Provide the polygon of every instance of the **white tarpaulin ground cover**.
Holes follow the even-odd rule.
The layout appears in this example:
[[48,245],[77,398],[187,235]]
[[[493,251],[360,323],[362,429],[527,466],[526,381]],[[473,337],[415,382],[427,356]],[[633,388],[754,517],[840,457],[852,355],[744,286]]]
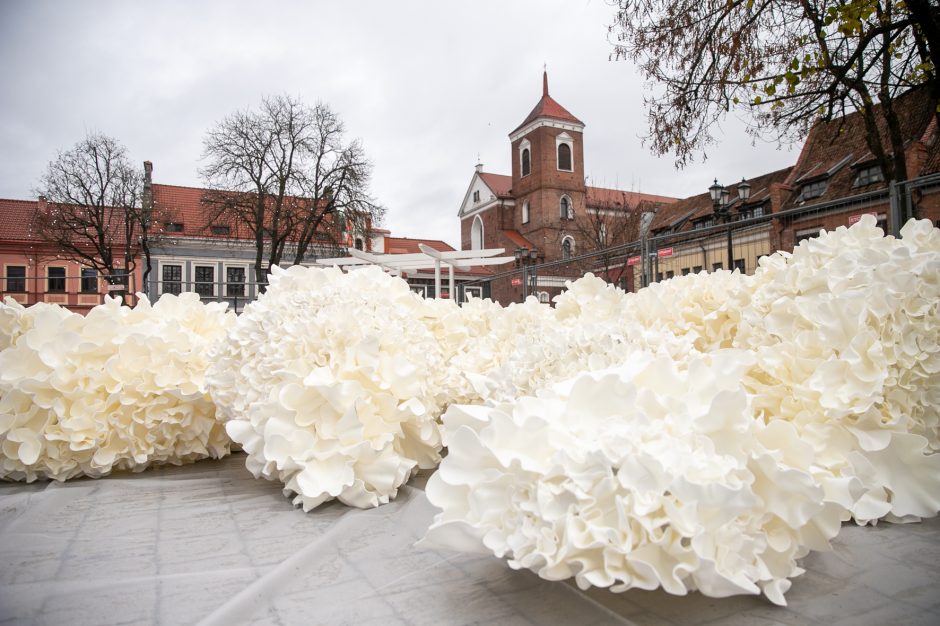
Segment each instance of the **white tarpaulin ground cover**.
[[940,575],[940,519],[905,525],[888,524],[862,528],[849,523],[834,541],[834,552],[812,554],[802,561],[807,572],[795,579],[785,607],[774,606],[761,597],[710,598],[697,593],[681,596],[635,589],[617,595],[598,588],[586,593],[564,582],[548,582],[527,571],[515,571],[493,556],[422,550],[412,546],[425,532],[435,512],[419,487],[405,486],[391,504],[365,511],[330,502],[306,514],[281,496],[279,484],[256,480],[244,469],[245,456],[238,453],[225,459],[138,473],[120,472],[100,480],[80,479],[66,483],[0,484],[0,624],[58,624],[98,626],[117,624],[372,624],[386,626],[401,624],[505,624],[509,625],[692,624],[940,624],[940,596],[935,591]]

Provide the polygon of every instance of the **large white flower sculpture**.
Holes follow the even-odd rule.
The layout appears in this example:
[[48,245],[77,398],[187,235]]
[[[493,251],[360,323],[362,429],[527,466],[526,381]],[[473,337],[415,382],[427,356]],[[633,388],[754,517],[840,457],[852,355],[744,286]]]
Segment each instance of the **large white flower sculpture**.
[[284,491],[307,511],[334,497],[351,506],[372,507],[387,502],[418,468],[434,468],[440,460],[441,441],[437,420],[448,391],[441,338],[430,330],[442,313],[438,311],[425,320],[425,301],[409,290],[408,284],[372,267],[345,274],[335,268],[319,269],[296,266],[286,270],[275,268],[266,293],[244,310],[224,344],[218,344],[209,373],[210,386],[231,437],[248,453],[247,467],[255,476],[284,482]]
[[[574,576],[580,586],[651,589],[660,586],[674,594],[697,588],[713,596],[762,591],[779,604],[792,576],[801,572],[795,561],[810,549],[824,549],[843,521],[914,520],[940,511],[940,461],[938,431],[940,360],[940,232],[927,222],[909,222],[898,239],[884,237],[869,217],[850,229],[842,228],[801,244],[792,255],[779,253],[763,260],[754,277],[725,271],[670,280],[634,294],[621,294],[591,276],[574,283],[537,334],[555,346],[532,349],[550,362],[536,362],[520,352],[499,356],[499,363],[511,363],[524,397],[491,394],[489,406],[452,406],[443,417],[448,455],[428,485],[428,499],[441,509],[426,541],[465,550],[488,551],[552,580]],[[581,373],[559,382],[567,370],[551,360],[577,363]],[[501,391],[496,380],[476,387]]]
[[177,297],[166,294],[153,306],[143,297],[136,308],[121,307],[118,299],[109,299],[83,317],[56,305],[40,304],[25,308],[10,299],[0,305],[0,479],[33,481],[38,478],[62,480],[81,475],[99,477],[117,469],[141,470],[155,463],[179,464],[209,457],[218,458],[229,453],[230,441],[215,416],[215,407],[208,395],[204,377],[208,364],[208,345],[224,336],[235,315],[225,312],[225,304],[202,304],[194,293]]

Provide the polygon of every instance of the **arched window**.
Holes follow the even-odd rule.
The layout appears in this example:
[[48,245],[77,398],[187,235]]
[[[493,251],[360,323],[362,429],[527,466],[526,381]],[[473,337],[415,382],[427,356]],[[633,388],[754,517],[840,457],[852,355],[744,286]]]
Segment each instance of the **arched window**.
[[599,237],[599,243],[603,246],[607,246],[607,227],[605,223],[601,223],[599,227],[598,233]]
[[573,204],[571,200],[567,195],[563,195],[560,200],[559,204],[560,214],[560,219],[574,219],[574,209]]
[[526,176],[530,174],[531,169],[530,158],[530,152],[528,148],[522,149],[521,162],[521,166],[522,176]]
[[483,248],[483,243],[484,229],[482,220],[478,214],[474,219],[471,229],[471,249],[476,250]]
[[354,241],[354,248],[361,251],[364,250],[364,242],[362,238],[360,237],[356,237]]
[[548,292],[544,291],[540,291],[539,293],[538,291],[538,299],[540,303],[550,304],[550,297]]
[[562,143],[558,145],[558,170],[572,171],[571,147],[566,143]]
[[574,239],[570,236],[566,236],[562,242],[562,259],[569,259],[572,257],[574,250]]
[[522,209],[522,223],[524,224],[529,222],[530,217],[529,206],[529,201],[524,201]]

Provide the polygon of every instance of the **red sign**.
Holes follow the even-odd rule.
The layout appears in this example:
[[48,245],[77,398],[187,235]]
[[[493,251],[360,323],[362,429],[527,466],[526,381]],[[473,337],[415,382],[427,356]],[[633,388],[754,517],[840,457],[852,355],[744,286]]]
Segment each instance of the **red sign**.
[[627,259],[627,264],[630,265],[635,265],[639,264],[641,260],[641,256],[632,256]]
[[514,286],[518,286],[522,285],[522,279],[520,278],[512,278],[511,281],[511,285]]
[[673,254],[673,249],[674,248],[670,247],[669,248],[665,248],[658,251],[657,253],[658,257],[662,258],[671,257]]
[[866,212],[868,213],[859,214],[850,216],[848,220],[848,225],[852,225],[860,221],[863,215],[870,215],[874,216],[877,221],[878,214],[875,212]]

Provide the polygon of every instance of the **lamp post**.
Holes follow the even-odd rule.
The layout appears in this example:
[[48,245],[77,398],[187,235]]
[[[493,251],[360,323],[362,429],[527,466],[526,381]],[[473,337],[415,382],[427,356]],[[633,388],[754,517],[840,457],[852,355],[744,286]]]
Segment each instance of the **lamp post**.
[[[709,191],[713,204],[713,209],[716,222],[724,222],[728,224],[727,231],[727,268],[733,272],[733,249],[731,203],[729,202],[730,192],[727,188],[719,184],[715,178],[713,185],[709,187]],[[748,201],[751,189],[751,185],[743,177],[742,180],[737,186],[738,198],[741,201],[742,205]]]
[[[529,274],[528,267],[530,264],[534,266],[537,259],[537,250],[524,247],[519,247],[514,252],[517,264],[522,267],[522,301],[524,302],[528,295],[529,289]],[[534,278],[534,269],[532,275]]]

